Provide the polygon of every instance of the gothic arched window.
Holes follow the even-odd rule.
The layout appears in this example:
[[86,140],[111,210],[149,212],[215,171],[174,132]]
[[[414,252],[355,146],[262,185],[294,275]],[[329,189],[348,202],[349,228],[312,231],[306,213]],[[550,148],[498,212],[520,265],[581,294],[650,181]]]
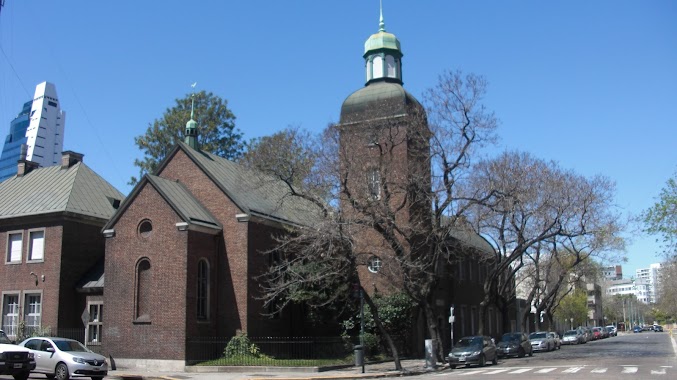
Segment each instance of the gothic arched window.
[[198,261],[197,274],[197,319],[208,319],[209,313],[209,265],[206,259],[202,259]]
[[151,265],[148,258],[144,258],[138,261],[136,272],[136,301],[135,314],[137,321],[146,322],[150,322],[150,312],[151,308],[150,301],[150,296],[152,284],[151,281]]

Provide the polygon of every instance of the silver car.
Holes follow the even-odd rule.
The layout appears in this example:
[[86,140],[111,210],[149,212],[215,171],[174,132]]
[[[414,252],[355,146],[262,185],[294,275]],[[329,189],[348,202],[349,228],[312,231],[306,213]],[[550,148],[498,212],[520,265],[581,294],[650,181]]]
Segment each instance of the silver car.
[[555,343],[553,337],[547,332],[533,332],[529,335],[529,339],[532,345],[533,351],[551,351],[555,349]]
[[58,380],[67,380],[72,377],[90,377],[94,380],[100,380],[107,375],[108,369],[107,361],[105,357],[90,351],[79,342],[75,340],[65,338],[49,337],[34,337],[26,339],[20,345],[26,347],[35,355],[36,367],[32,372],[45,374],[49,378],[55,378]]

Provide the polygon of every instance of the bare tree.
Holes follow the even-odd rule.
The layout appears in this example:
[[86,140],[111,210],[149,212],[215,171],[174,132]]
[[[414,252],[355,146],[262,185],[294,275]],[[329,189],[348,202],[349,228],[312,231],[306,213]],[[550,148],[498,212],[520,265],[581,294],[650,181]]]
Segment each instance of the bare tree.
[[[589,179],[562,169],[554,163],[537,159],[526,153],[506,152],[495,158],[482,161],[476,165],[473,177],[466,192],[476,199],[484,199],[483,204],[469,208],[471,224],[478,233],[491,239],[495,249],[492,270],[487,276],[484,285],[485,296],[480,305],[479,334],[483,333],[485,316],[489,306],[493,304],[502,305],[506,303],[501,292],[523,265],[524,255],[533,256],[546,246],[555,247],[559,250],[565,249],[567,255],[579,262],[591,252],[603,252],[623,245],[618,235],[621,229],[613,204],[614,186],[607,178],[597,176]],[[534,283],[539,287],[540,279]],[[553,287],[552,294],[558,293]],[[545,311],[547,301],[542,306]],[[560,280],[565,277],[560,273]],[[545,300],[553,296],[548,295]]]

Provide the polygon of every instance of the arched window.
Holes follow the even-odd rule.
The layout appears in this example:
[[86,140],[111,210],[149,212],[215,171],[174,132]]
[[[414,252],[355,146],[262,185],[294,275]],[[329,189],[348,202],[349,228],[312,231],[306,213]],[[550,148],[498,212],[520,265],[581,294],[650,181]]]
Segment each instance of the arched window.
[[390,55],[386,55],[386,69],[387,77],[392,78],[397,78],[396,62],[395,61],[394,57]]
[[197,275],[197,318],[203,320],[208,319],[209,313],[209,265],[206,259],[202,259],[198,262]]
[[375,56],[373,59],[373,74],[372,78],[381,78],[384,76],[383,73],[383,58],[380,56]]
[[366,80],[367,82],[373,78],[373,71],[372,73],[373,67],[373,63],[371,59],[368,59],[366,63]]
[[150,312],[151,308],[150,301],[150,290],[152,285],[151,280],[151,267],[149,259],[143,258],[137,263],[136,278],[136,320],[142,322],[150,322]]

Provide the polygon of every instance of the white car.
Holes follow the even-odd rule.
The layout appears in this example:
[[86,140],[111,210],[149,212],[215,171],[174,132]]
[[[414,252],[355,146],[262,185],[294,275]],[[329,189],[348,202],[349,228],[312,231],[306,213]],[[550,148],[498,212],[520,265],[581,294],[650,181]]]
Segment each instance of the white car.
[[100,380],[107,375],[108,370],[108,366],[106,358],[89,350],[79,342],[75,340],[65,338],[49,337],[34,337],[26,339],[19,344],[29,349],[35,355],[36,367],[32,372],[45,374],[49,378],[56,378],[56,380],[67,380],[73,377],[91,377],[92,380]]

